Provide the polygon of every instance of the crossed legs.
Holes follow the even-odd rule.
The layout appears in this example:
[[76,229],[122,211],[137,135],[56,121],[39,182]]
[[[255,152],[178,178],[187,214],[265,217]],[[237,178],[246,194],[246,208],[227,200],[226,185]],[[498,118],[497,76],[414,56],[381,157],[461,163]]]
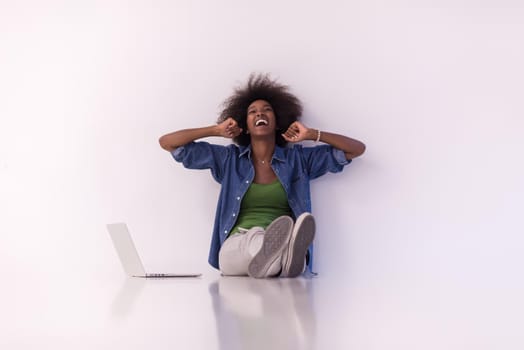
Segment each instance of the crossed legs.
[[282,216],[274,220],[265,230],[260,227],[255,227],[230,236],[223,244],[219,253],[219,267],[223,274],[236,276],[247,275],[257,278],[275,277],[280,275],[282,277],[296,277],[304,271],[305,265],[305,257],[307,249],[314,239],[315,229],[315,222],[313,216],[308,213],[304,213],[297,218],[295,224],[289,216]]

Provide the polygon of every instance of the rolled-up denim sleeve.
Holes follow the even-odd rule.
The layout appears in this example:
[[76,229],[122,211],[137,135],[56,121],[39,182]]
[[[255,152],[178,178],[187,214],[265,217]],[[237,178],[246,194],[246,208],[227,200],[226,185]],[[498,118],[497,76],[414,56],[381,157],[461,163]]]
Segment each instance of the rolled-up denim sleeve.
[[310,180],[321,176],[328,172],[334,173],[341,172],[346,165],[350,164],[352,160],[346,159],[345,153],[341,150],[328,145],[321,145],[319,146],[302,148],[302,155],[307,168],[308,173]]
[[171,152],[172,155],[175,161],[182,163],[185,168],[192,169],[210,169],[213,177],[217,182],[221,183],[224,175],[224,170],[225,163],[229,154],[229,147],[207,143],[208,142],[193,142],[177,148]]

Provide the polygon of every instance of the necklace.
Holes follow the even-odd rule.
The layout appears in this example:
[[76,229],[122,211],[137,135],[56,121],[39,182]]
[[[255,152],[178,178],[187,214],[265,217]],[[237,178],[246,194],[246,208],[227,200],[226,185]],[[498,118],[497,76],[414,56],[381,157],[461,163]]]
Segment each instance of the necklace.
[[262,164],[264,164],[264,165],[269,163],[269,161],[263,160],[258,159],[254,158],[256,161]]

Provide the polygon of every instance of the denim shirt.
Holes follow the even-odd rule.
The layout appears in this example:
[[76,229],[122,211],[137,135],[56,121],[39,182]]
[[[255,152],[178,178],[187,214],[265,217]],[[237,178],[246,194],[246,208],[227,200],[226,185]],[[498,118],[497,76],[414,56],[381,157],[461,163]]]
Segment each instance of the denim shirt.
[[[219,269],[219,249],[228,236],[235,224],[239,213],[242,199],[254,179],[255,172],[251,159],[251,150],[250,146],[245,147],[232,144],[227,146],[217,145],[204,142],[191,142],[172,151],[174,159],[190,169],[210,169],[213,178],[221,185],[214,225],[208,261],[214,267]],[[310,180],[314,179],[328,172],[336,173],[342,171],[345,166],[352,161],[346,159],[344,152],[329,145],[321,145],[313,147],[306,147],[296,144],[291,147],[284,148],[276,146],[271,162],[271,166],[286,192],[289,204],[295,219],[304,212],[311,212]],[[308,270],[312,272],[313,252],[313,246],[308,247],[309,255]]]

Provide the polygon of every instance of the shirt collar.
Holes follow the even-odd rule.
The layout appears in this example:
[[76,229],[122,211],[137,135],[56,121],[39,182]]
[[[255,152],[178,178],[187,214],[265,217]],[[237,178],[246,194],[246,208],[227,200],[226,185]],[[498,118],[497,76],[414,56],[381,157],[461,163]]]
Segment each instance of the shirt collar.
[[[281,147],[277,145],[275,145],[275,150],[272,159],[275,159],[281,162],[285,161],[284,149]],[[250,160],[251,156],[251,145],[247,145],[249,146],[240,146],[240,152],[238,157],[246,156],[246,154]]]

